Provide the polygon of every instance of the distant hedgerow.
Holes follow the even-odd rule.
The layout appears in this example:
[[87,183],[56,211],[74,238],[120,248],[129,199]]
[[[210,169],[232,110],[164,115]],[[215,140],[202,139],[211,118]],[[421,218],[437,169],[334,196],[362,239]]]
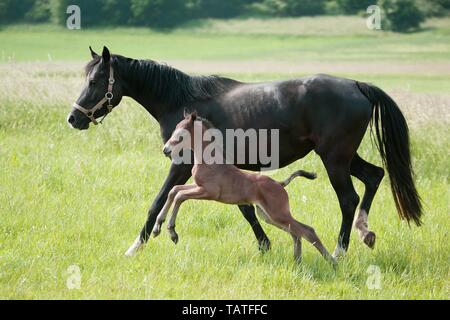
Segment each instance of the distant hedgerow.
[[425,20],[424,14],[420,11],[415,0],[380,0],[379,3],[382,8],[384,13],[384,17],[383,26],[390,30],[400,32],[404,32],[412,30],[419,28],[421,23]]

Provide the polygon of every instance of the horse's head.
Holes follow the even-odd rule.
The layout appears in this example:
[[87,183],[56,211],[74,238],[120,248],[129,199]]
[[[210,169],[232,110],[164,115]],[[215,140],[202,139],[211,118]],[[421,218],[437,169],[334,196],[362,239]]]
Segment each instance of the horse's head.
[[113,108],[119,104],[122,98],[122,86],[116,72],[115,67],[114,60],[108,48],[104,47],[102,56],[97,55],[90,47],[90,49],[93,60],[86,65],[86,82],[80,96],[74,105],[72,110],[68,117],[67,121],[73,128],[81,130],[88,129],[91,122],[97,125],[97,119],[105,116],[112,111]]

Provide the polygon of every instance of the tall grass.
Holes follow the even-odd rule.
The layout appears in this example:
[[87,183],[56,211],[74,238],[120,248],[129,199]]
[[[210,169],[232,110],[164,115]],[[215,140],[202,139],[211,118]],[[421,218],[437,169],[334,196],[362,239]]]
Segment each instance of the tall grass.
[[[263,224],[273,244],[273,249],[265,255],[259,254],[253,234],[236,207],[206,202],[188,202],[182,206],[178,221],[180,243],[175,247],[166,233],[151,242],[140,255],[131,259],[122,256],[145,222],[147,209],[162,185],[169,167],[168,161],[160,154],[161,144],[157,123],[136,103],[128,99],[108,117],[104,125],[82,132],[71,130],[64,121],[83,81],[81,63],[29,63],[4,63],[0,68],[0,298],[16,299],[23,298],[165,299],[169,298],[298,299],[346,298],[359,299],[449,298],[449,198],[450,98],[443,88],[437,93],[431,90],[427,78],[418,78],[413,89],[406,87],[407,76],[389,82],[389,76],[377,75],[376,84],[388,84],[389,92],[402,108],[410,124],[414,165],[418,188],[425,205],[424,226],[418,229],[400,221],[396,213],[387,178],[383,181],[370,214],[370,226],[378,235],[375,251],[367,249],[353,232],[349,253],[335,272],[308,244],[304,243],[304,258],[300,266],[294,263],[291,238],[273,227]],[[314,226],[327,248],[332,250],[336,242],[341,218],[338,203],[319,158],[313,154],[300,161],[270,174],[280,180],[299,168],[318,172],[319,179],[315,181],[298,180],[288,187],[293,213],[298,220]],[[290,73],[234,73],[241,81],[291,77]],[[359,153],[369,161],[380,165],[380,159],[367,134]],[[72,264],[81,269],[81,287],[70,291],[67,285]],[[380,269],[380,287],[370,289],[371,265]],[[355,180],[358,192],[362,196],[363,186]],[[260,45],[256,39],[249,47]]]

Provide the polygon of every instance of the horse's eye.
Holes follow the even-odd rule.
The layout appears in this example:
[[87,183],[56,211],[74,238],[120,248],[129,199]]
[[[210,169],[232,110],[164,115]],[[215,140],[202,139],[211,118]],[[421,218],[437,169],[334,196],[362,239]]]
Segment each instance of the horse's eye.
[[91,86],[95,85],[96,81],[94,80],[90,80],[89,83],[90,87]]

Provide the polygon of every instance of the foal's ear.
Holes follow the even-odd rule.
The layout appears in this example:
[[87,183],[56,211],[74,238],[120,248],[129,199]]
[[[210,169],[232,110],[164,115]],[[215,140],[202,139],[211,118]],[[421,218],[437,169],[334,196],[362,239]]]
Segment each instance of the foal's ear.
[[90,52],[93,59],[97,58],[98,56],[99,55],[95,52],[93,50],[91,46],[89,46]]
[[102,58],[104,63],[109,63],[111,59],[111,55],[109,49],[105,46],[103,49]]
[[188,109],[186,107],[184,110],[184,118],[186,119],[190,117],[190,114]]

